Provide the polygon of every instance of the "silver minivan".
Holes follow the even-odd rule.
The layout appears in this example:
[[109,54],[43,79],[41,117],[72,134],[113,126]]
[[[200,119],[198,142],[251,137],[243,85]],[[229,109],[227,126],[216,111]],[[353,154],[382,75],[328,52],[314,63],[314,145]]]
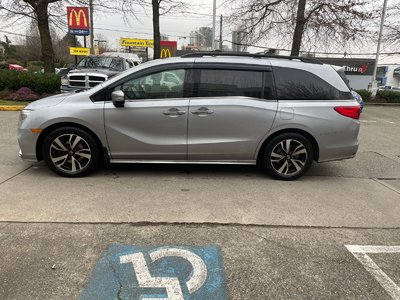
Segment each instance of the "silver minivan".
[[21,158],[30,161],[45,160],[50,169],[61,176],[72,177],[85,176],[104,162],[117,163],[184,163],[223,164],[257,164],[274,178],[288,180],[299,178],[308,170],[313,161],[322,162],[355,157],[358,147],[360,106],[354,99],[344,79],[338,74],[339,68],[324,64],[315,59],[216,52],[206,53],[198,52],[180,57],[151,61],[124,72],[89,90],[49,97],[29,104],[21,113],[18,134]]

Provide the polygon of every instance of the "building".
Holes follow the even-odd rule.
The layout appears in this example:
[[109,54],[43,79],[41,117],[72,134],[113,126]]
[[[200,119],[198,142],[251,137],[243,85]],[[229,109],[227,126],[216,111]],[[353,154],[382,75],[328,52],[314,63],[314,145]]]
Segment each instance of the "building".
[[369,85],[371,85],[373,78],[373,72],[375,60],[373,59],[346,58],[330,58],[317,57],[317,59],[326,64],[328,64],[345,67],[345,72],[346,76],[349,80],[350,87],[355,90],[368,89]]
[[191,32],[190,35],[190,42],[188,46],[189,48],[196,49],[202,51],[207,51],[212,50],[212,28],[208,27],[200,27],[199,29]]
[[245,31],[243,26],[239,26],[236,30],[232,32],[232,51],[237,52],[246,52],[247,50],[248,39],[248,35]]
[[379,61],[376,80],[377,80],[379,86],[384,87],[388,89],[395,88],[400,88],[400,55],[394,55],[392,56],[388,56],[381,59]]

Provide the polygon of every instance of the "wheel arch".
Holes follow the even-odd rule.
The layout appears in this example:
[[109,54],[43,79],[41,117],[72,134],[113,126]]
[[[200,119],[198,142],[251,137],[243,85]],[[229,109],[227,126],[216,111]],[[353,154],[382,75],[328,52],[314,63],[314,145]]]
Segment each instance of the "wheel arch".
[[77,123],[71,122],[59,122],[61,123],[56,123],[49,126],[44,129],[40,134],[37,141],[36,146],[36,156],[38,161],[44,160],[43,159],[43,155],[42,150],[44,141],[48,134],[55,130],[59,128],[66,127],[73,127],[81,129],[85,131],[92,136],[95,140],[100,152],[100,156],[103,157],[108,158],[108,151],[94,131],[83,125]]
[[314,160],[318,162],[319,156],[319,147],[318,143],[314,137],[313,135],[312,135],[308,132],[304,130],[295,128],[286,128],[277,131],[267,137],[259,148],[257,155],[257,164],[259,164],[261,159],[261,156],[265,148],[272,139],[279,135],[286,133],[295,133],[303,135],[303,136],[309,140],[312,145],[314,152]]

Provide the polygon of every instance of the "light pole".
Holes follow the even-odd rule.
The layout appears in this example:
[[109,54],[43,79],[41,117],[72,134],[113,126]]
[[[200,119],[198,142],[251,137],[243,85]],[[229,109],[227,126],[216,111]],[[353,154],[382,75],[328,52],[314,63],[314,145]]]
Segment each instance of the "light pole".
[[89,0],[89,4],[90,18],[90,37],[91,53],[93,56],[94,52],[94,33],[93,10],[93,0]]
[[215,45],[216,29],[216,0],[213,0],[213,19],[212,36],[212,50],[215,50]]
[[378,88],[378,84],[376,79],[377,73],[377,69],[380,51],[381,43],[383,32],[385,19],[387,7],[387,0],[384,0],[382,15],[378,40],[376,56],[375,60],[373,76],[372,85],[372,97],[375,98],[377,93]]

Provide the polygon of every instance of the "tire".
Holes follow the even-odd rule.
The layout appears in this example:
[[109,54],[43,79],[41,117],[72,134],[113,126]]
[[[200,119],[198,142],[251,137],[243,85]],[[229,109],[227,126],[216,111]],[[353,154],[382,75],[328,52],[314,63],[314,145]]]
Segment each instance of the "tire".
[[44,159],[50,169],[57,174],[64,177],[81,177],[86,175],[93,171],[98,165],[100,156],[97,144],[94,138],[84,130],[73,127],[63,127],[54,130],[48,134],[44,141],[42,150]]
[[262,153],[261,165],[262,169],[268,173],[273,178],[281,180],[295,180],[302,176],[310,167],[314,158],[314,150],[312,144],[307,138],[300,134],[294,133],[285,133],[275,137],[267,144]]

